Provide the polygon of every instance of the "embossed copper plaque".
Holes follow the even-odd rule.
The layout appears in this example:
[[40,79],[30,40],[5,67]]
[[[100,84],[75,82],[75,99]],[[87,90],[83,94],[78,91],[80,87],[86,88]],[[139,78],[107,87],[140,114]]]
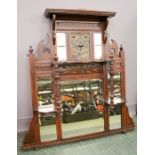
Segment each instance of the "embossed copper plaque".
[[90,48],[89,46],[90,38],[89,33],[71,33],[71,43],[72,59],[75,61],[84,61],[89,59],[89,52]]

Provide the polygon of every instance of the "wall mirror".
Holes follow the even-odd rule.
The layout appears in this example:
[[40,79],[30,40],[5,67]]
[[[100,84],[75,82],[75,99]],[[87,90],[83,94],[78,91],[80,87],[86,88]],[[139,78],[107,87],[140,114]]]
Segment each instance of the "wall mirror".
[[52,83],[51,77],[37,78],[37,90],[38,106],[39,118],[40,136],[41,142],[55,140],[57,139],[56,132],[55,116],[54,111],[54,106],[53,95],[51,87],[51,81]]
[[[49,40],[50,44],[40,41],[38,53],[39,59],[33,52],[32,46],[30,46],[28,57],[29,57],[31,83],[32,101],[32,106],[33,116],[29,126],[29,130],[26,134],[22,148],[24,149],[37,148],[47,146],[73,142],[92,138],[105,136],[116,133],[125,132],[132,130],[134,126],[133,120],[129,115],[128,109],[126,105],[125,76],[125,52],[121,45],[119,50],[115,40],[108,41],[109,39],[106,33],[110,17],[112,17],[117,13],[104,11],[82,10],[49,9],[48,9],[45,9],[45,16],[49,18],[50,26],[50,36]],[[113,79],[113,72],[116,72]],[[110,76],[108,77],[109,72]]]
[[71,137],[85,134],[98,132],[100,131],[104,131],[104,127],[103,108],[104,108],[103,101],[103,95],[102,91],[103,87],[102,81],[98,79],[94,79],[90,80],[83,80],[67,81],[61,82],[61,96],[63,112],[62,124],[63,138]]

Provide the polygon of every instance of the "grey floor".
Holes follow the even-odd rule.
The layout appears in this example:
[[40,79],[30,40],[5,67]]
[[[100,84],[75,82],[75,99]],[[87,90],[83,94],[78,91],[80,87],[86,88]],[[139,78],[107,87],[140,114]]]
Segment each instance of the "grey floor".
[[[42,148],[37,150],[33,150],[25,151],[21,150],[20,147],[23,141],[23,136],[22,134],[18,134],[17,139],[17,147],[18,155],[136,155],[137,153],[137,132],[135,127],[135,130],[131,132],[129,132],[125,134],[120,134],[104,137],[88,140],[77,142],[69,144],[65,144],[57,146]],[[134,118],[135,122],[136,124],[136,118]]]

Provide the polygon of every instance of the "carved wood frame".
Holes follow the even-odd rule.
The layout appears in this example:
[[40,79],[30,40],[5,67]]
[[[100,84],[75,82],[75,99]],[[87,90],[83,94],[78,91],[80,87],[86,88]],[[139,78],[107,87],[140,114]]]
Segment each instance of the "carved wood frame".
[[[34,55],[31,47],[28,56],[29,57],[30,69],[31,85],[32,95],[32,99],[33,117],[29,127],[29,130],[25,137],[22,149],[26,150],[27,149],[36,148],[54,145],[76,141],[108,135],[133,130],[134,125],[133,121],[129,115],[128,109],[126,105],[126,101],[125,78],[125,53],[121,45],[119,52],[117,44],[113,39],[111,44],[107,44],[107,37],[105,32],[107,28],[108,24],[107,18],[103,21],[102,26],[102,42],[104,49],[104,57],[102,61],[97,61],[79,62],[73,63],[75,62],[59,63],[56,50],[56,14],[53,14],[52,17],[52,54],[51,59],[43,60],[37,60]],[[104,131],[95,133],[72,137],[63,139],[62,136],[61,118],[60,101],[60,90],[59,81],[64,80],[75,78],[78,79],[80,73],[80,79],[87,79],[95,77],[103,80],[104,102]],[[54,93],[54,97],[55,111],[53,112],[56,116],[57,140],[50,141],[46,142],[41,142],[40,137],[40,133],[39,126],[37,98],[36,78],[45,76],[51,76],[53,80],[53,84],[51,87]],[[119,129],[109,130],[109,117],[108,88],[108,81],[107,74],[110,73],[110,83],[111,87],[110,92],[111,96],[110,97],[110,105],[114,104],[113,103],[113,76],[117,71],[121,72],[121,94],[122,99],[121,104],[122,104],[121,108],[122,112],[121,119],[121,128]],[[89,74],[86,71],[84,74],[80,72],[80,70],[69,75],[65,74],[65,71],[60,67],[64,68],[65,65],[71,68],[71,70],[74,70],[73,65],[89,65],[90,69],[93,68],[93,64],[98,64],[98,66],[95,73],[92,69]],[[91,77],[90,76],[91,73]]]

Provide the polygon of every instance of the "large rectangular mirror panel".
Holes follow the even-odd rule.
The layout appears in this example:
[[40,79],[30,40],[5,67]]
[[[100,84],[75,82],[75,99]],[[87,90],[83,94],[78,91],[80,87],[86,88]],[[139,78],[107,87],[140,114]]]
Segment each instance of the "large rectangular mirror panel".
[[92,79],[94,80],[83,80],[67,81],[61,82],[61,96],[63,112],[62,124],[63,134],[63,138],[72,137],[80,135],[82,135],[104,131],[104,127],[103,108],[104,108],[103,101],[103,88],[102,81],[97,79]]

